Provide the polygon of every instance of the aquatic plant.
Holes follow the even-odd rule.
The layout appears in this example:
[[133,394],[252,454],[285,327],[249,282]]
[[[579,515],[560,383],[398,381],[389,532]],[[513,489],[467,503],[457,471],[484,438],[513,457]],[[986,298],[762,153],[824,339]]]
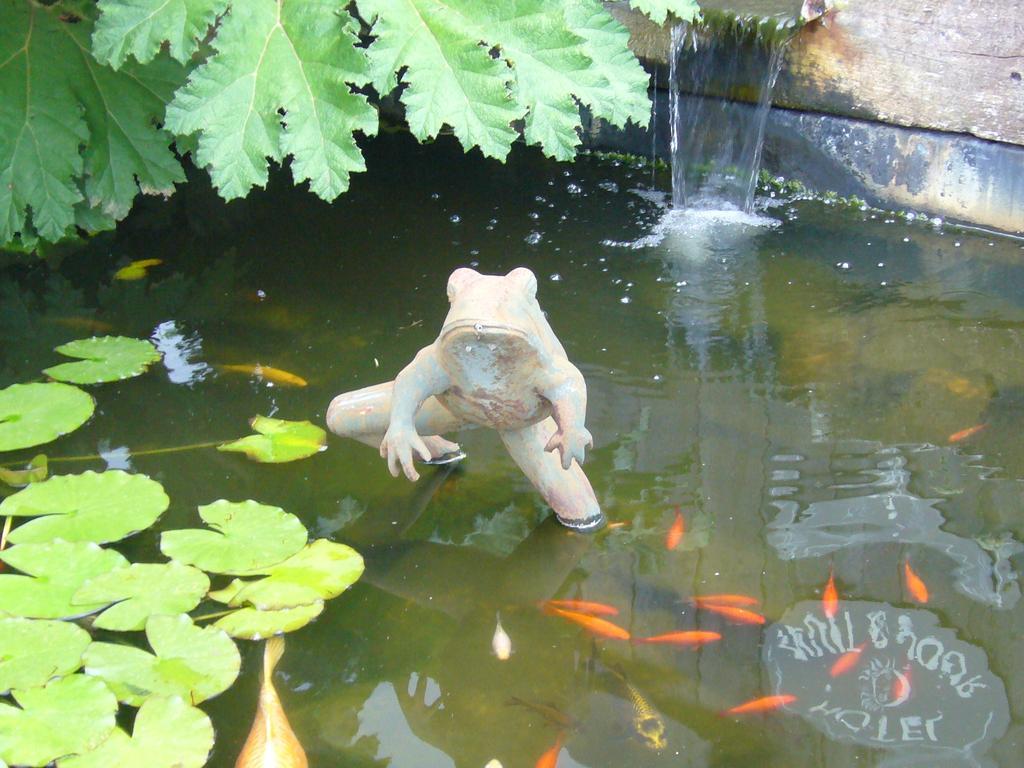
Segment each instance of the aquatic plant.
[[[363,560],[353,548],[323,539],[312,541],[300,519],[280,508],[255,502],[218,500],[197,509],[206,528],[162,531],[160,546],[168,562],[132,564],[122,553],[104,546],[152,527],[171,503],[160,482],[143,475],[114,470],[47,476],[51,462],[95,458],[35,456],[24,469],[3,467],[0,482],[21,488],[0,501],[0,517],[5,518],[0,544],[0,649],[0,767],[57,765],[66,768],[156,766],[201,768],[215,740],[209,717],[193,705],[224,692],[238,676],[241,660],[234,638],[256,639],[302,627],[324,611],[325,601],[341,594],[363,574]],[[53,440],[86,422],[96,406],[90,394],[64,383],[30,383],[0,389],[0,450],[14,450]],[[81,383],[101,383],[140,374],[160,356],[148,341],[118,337],[84,339],[57,349],[87,359],[46,370]],[[151,453],[215,447],[245,453],[256,461],[293,461],[323,450],[325,432],[311,423],[256,417],[251,423],[258,433],[227,444],[222,441],[155,449]],[[144,632],[151,651],[129,643],[94,640],[89,630]],[[116,727],[117,702],[139,708],[132,735]],[[227,605],[227,610],[209,611],[212,604]],[[196,624],[217,619],[210,627]]]
[[[0,123],[8,128],[0,136],[0,242],[24,251],[38,243],[109,228],[126,215],[138,193],[169,195],[186,177],[173,148],[207,170],[221,195],[231,200],[267,183],[269,162],[291,157],[292,177],[329,201],[348,189],[350,173],[366,170],[354,133],[376,134],[378,112],[365,93],[369,85],[382,97],[399,88],[411,132],[421,140],[433,139],[447,124],[466,150],[477,147],[487,156],[503,160],[520,134],[555,159],[572,159],[580,142],[580,105],[616,125],[649,123],[648,77],[627,45],[629,32],[596,0],[520,0],[504,5],[457,0],[438,5],[417,0],[361,0],[344,8],[326,0],[202,0],[168,3],[161,0],[38,1],[3,0],[0,10]],[[697,14],[696,0],[633,0],[633,5],[661,24],[670,13],[687,21]]]

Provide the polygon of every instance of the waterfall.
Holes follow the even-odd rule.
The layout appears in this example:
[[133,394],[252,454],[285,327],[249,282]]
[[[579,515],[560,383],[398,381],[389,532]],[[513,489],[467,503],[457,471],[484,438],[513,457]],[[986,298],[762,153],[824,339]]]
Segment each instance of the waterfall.
[[[672,30],[670,60],[670,134],[673,206],[678,207],[751,210],[759,167],[763,137],[773,89],[790,35],[766,33],[763,25],[736,23],[721,29],[705,25],[680,24]],[[749,103],[756,92],[756,105]]]

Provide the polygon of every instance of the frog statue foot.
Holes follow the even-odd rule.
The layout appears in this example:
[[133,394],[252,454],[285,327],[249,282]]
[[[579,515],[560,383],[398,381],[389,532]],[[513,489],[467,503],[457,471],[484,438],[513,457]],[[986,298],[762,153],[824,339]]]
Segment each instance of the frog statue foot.
[[520,267],[503,276],[484,275],[463,267],[450,275],[447,292],[451,307],[438,337],[391,381],[336,396],[328,408],[326,422],[331,431],[378,448],[395,478],[401,470],[413,482],[419,478],[413,459],[439,463],[461,453],[459,446],[440,435],[470,426],[495,428],[513,459],[545,499],[563,525],[578,530],[597,530],[605,521],[589,481],[580,466],[593,439],[585,427],[586,385],[581,372],[570,362],[536,301],[537,280],[531,271]]

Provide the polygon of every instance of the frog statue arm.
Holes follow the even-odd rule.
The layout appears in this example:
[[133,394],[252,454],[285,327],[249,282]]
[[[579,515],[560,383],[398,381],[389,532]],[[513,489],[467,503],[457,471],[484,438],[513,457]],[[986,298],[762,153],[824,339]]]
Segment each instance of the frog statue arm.
[[386,458],[391,475],[397,477],[401,469],[409,480],[415,481],[420,477],[413,464],[413,451],[424,461],[431,460],[431,453],[415,426],[416,415],[425,401],[433,395],[441,394],[450,387],[450,380],[438,361],[434,344],[422,349],[395,379],[389,423],[380,446],[380,456]]
[[548,452],[560,451],[562,469],[569,469],[574,458],[580,465],[584,461],[585,449],[593,446],[593,439],[589,431],[585,428],[586,402],[587,398],[585,381],[581,372],[567,360],[563,360],[548,375],[540,388],[540,393],[551,405],[553,418],[557,425],[557,430],[550,438],[544,448]]

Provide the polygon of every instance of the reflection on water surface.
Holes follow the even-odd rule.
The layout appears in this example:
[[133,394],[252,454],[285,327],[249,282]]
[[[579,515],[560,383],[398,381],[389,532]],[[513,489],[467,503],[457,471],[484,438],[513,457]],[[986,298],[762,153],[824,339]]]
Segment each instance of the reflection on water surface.
[[[568,167],[521,150],[506,167],[463,155],[446,141],[424,148],[390,135],[370,145],[368,173],[333,207],[281,185],[227,206],[195,183],[167,203],[145,204],[113,235],[101,236],[61,264],[11,267],[0,273],[0,385],[34,378],[54,360],[52,346],[96,331],[151,337],[164,354],[165,369],[102,389],[98,413],[86,427],[47,447],[50,457],[98,455],[100,459],[51,464],[56,472],[123,466],[158,478],[174,501],[162,526],[190,525],[196,504],[251,497],[296,513],[314,533],[358,547],[368,562],[364,579],[291,640],[276,686],[313,765],[380,766],[531,766],[558,738],[559,725],[512,698],[555,709],[580,725],[567,734],[559,766],[745,766],[1018,765],[1024,722],[1020,590],[1024,457],[1024,265],[1019,241],[805,201],[773,205],[751,220],[666,213],[647,172],[589,159]],[[598,441],[586,470],[614,527],[587,538],[559,528],[493,435],[479,429],[457,436],[470,457],[463,466],[430,471],[415,485],[391,478],[373,449],[333,439],[328,451],[296,464],[263,467],[208,449],[150,454],[155,448],[235,438],[254,414],[320,421],[332,395],[392,378],[440,330],[448,272],[461,264],[496,273],[527,265],[538,275],[540,304],[590,386],[588,426]],[[618,607],[617,623],[637,638],[687,629],[720,632],[723,639],[692,649],[598,639],[535,604],[550,597],[595,600]],[[243,642],[243,679],[207,706],[218,732],[212,766],[231,766],[251,722],[261,649]],[[690,596],[709,593],[751,594],[769,621],[762,628],[693,607]],[[238,363],[269,365],[302,377],[309,386],[294,389],[217,368]],[[800,697],[780,711],[733,717],[718,714],[748,699],[782,692]],[[652,749],[636,730],[637,705],[632,689],[664,723],[665,749]],[[113,281],[113,271],[139,257],[164,260],[144,281]],[[917,606],[901,580],[907,560],[930,588],[929,603]],[[865,643],[863,662],[841,678],[829,675],[835,656]],[[831,567],[839,590],[839,613],[826,621],[819,600]],[[507,663],[490,653],[496,611],[514,646]],[[688,525],[684,541],[670,553],[663,543],[678,504]],[[126,541],[137,559],[157,558],[157,530]],[[951,445],[948,436],[978,424],[985,428]]]

